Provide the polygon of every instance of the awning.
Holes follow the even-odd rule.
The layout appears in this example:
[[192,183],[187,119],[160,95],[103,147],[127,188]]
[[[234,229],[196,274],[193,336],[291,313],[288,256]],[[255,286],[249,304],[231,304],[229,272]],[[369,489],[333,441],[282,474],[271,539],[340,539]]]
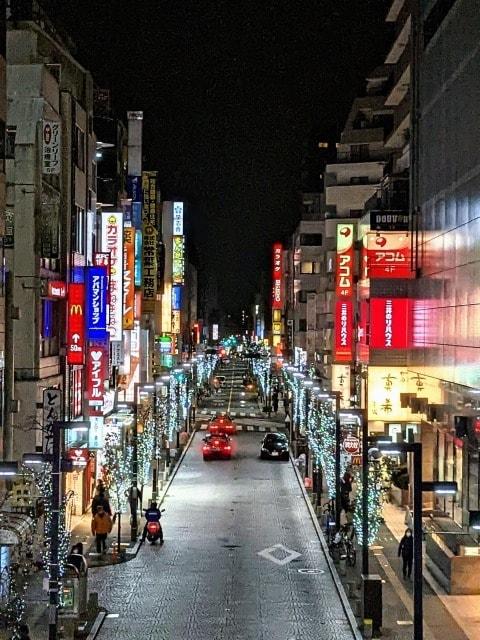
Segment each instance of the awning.
[[22,513],[8,512],[2,511],[4,512],[0,512],[0,546],[9,546],[16,545],[23,541],[34,530],[35,526],[34,520],[28,515]]

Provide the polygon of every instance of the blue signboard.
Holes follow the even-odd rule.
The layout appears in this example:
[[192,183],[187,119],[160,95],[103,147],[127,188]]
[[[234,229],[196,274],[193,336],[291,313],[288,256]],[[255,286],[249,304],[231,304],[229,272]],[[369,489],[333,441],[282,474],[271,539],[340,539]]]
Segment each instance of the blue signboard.
[[181,310],[182,290],[183,287],[180,285],[174,286],[176,285],[172,286],[172,310],[176,311]]
[[102,340],[107,338],[107,304],[108,282],[107,271],[105,267],[99,266],[91,266],[86,268],[86,326],[87,338],[91,340]]
[[136,228],[135,235],[135,265],[134,270],[135,286],[139,288],[142,284],[142,231]]

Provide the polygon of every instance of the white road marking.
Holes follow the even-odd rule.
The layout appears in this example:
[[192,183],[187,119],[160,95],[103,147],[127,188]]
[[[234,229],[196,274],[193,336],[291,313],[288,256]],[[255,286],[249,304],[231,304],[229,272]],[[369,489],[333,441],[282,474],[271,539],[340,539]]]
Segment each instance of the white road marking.
[[246,417],[246,413],[245,412],[241,412],[238,414],[242,417]]
[[256,416],[256,414],[254,413],[250,413],[250,416],[255,418]]
[[260,431],[258,432],[265,432],[265,427],[263,426],[259,426],[258,430]]
[[250,425],[247,425],[247,431],[254,431],[254,426]]
[[[257,553],[260,556],[278,565],[283,566],[289,563],[293,560],[301,556],[302,554],[287,548],[282,544],[278,543]],[[288,554],[282,559],[276,558],[273,554],[278,551],[285,552],[283,553]]]

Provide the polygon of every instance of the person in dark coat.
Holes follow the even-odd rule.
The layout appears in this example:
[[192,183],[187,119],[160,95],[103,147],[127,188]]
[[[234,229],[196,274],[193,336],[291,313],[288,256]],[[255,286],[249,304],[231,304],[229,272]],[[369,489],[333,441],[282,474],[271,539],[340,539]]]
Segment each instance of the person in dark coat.
[[412,530],[409,528],[407,528],[404,535],[401,540],[399,545],[398,552],[398,556],[401,556],[403,561],[403,566],[402,570],[404,579],[408,578],[410,579],[412,570],[413,558],[413,539]]
[[110,516],[112,515],[112,511],[108,500],[104,492],[100,491],[98,495],[93,498],[91,507],[92,515],[93,517],[97,512],[99,506],[103,507],[103,510]]
[[31,638],[29,628],[27,624],[21,624],[19,628],[19,640],[31,640]]
[[341,501],[341,508],[346,512],[348,511],[350,504],[350,494],[352,490],[352,484],[353,478],[349,472],[345,472],[341,481],[340,491]]

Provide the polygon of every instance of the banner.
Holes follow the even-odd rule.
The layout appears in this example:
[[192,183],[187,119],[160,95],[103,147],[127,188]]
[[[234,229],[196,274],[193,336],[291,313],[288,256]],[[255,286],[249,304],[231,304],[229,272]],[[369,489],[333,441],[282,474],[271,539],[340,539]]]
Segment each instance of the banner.
[[67,310],[68,314],[67,323],[67,364],[83,364],[84,360],[85,332],[84,304],[85,296],[85,284],[71,283],[68,289],[68,301]]
[[337,243],[336,266],[336,279],[335,290],[337,299],[350,298],[353,296],[353,280],[354,258],[354,248],[353,244],[354,228],[353,224],[337,224]]
[[57,175],[60,173],[61,165],[61,126],[60,122],[48,120],[43,120],[42,125],[42,169],[44,174],[51,175]]
[[282,256],[283,248],[281,243],[275,243],[273,246],[272,275],[273,286],[272,299],[272,309],[283,309],[282,288],[283,271],[282,266]]
[[108,340],[104,342],[91,342],[87,350],[87,397],[89,406],[98,408],[103,405],[105,393],[105,382],[108,378],[109,350]]
[[107,308],[108,284],[107,267],[90,266],[86,268],[86,326],[87,338],[91,340],[105,340],[107,337]]
[[184,285],[184,236],[173,236],[172,270],[172,280],[173,284],[177,284]]
[[146,223],[143,230],[142,274],[142,313],[154,313],[155,309],[157,286],[156,278],[157,274],[156,253],[157,242],[156,239],[156,229],[152,224]]
[[184,206],[183,202],[173,202],[173,231],[172,235],[183,235],[183,220]]
[[109,291],[109,320],[108,329],[111,341],[119,341],[122,339],[123,321],[123,216],[122,212],[102,212],[102,247],[104,252],[109,252],[110,258]]
[[405,298],[372,298],[370,301],[370,347],[382,349],[405,349],[410,346],[411,308],[409,299]]
[[147,223],[155,227],[156,225],[157,192],[157,171],[143,171],[142,176],[143,206],[142,211],[142,220],[144,224]]
[[353,304],[351,300],[337,300],[335,311],[335,343],[334,362],[351,362],[353,354]]
[[132,227],[124,227],[124,241],[123,250],[124,254],[123,277],[123,330],[130,330],[133,328],[134,318],[134,313],[135,277],[134,273],[135,267],[135,229]]
[[383,278],[390,279],[395,278],[410,279],[414,278],[415,274],[411,267],[411,240],[406,233],[387,232],[385,233],[367,233],[363,239],[364,249],[362,259],[362,277],[367,278]]

